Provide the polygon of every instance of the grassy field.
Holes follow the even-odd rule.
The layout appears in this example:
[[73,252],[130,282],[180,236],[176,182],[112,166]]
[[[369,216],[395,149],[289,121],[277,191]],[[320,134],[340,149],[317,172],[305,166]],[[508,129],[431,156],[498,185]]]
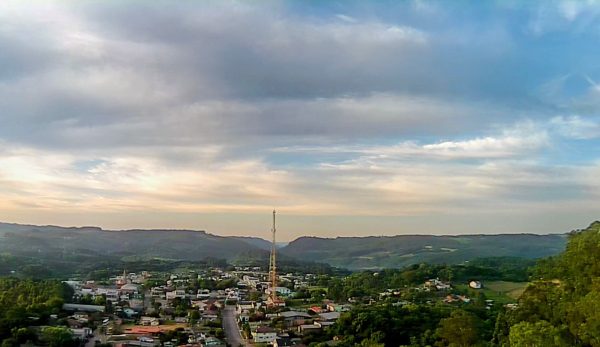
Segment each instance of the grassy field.
[[489,299],[493,300],[497,303],[502,304],[516,302],[518,298],[523,292],[528,284],[528,282],[493,281],[487,282],[483,281],[483,289],[473,289],[464,284],[455,285],[457,289],[466,290],[469,294],[469,296],[474,296],[479,292],[484,294]]
[[500,293],[509,297],[515,300],[519,298],[519,297],[523,292],[528,284],[527,282],[518,282],[496,281],[484,283],[484,287],[489,291],[492,291],[496,293]]

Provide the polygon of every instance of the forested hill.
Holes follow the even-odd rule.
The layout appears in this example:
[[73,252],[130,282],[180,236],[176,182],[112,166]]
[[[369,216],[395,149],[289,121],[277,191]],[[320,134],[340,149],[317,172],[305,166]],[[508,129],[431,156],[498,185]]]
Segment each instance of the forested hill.
[[332,238],[302,237],[292,242],[281,250],[282,253],[300,259],[317,260],[336,266],[351,269],[398,268],[417,263],[459,263],[481,257],[505,257],[539,258],[557,254],[563,250],[567,239],[566,234],[556,235],[512,234],[502,234],[498,235],[471,235],[449,236],[414,235],[403,235],[387,237],[344,237]]
[[[270,243],[263,239],[248,237],[226,237],[209,234],[203,231],[183,230],[133,230],[111,231],[95,227],[75,227],[41,226],[0,223],[0,276],[9,274],[15,271],[19,276],[45,278],[73,273],[89,273],[100,270],[158,270],[166,271],[174,267],[187,266],[195,267],[204,265],[249,264],[260,266],[268,266]],[[280,267],[285,270],[303,269],[319,273],[333,271],[327,264],[318,264],[312,261],[297,260],[282,256],[279,263]]]
[[[129,260],[159,259],[189,261],[198,261],[210,258],[224,259],[229,261],[259,257],[268,259],[269,242],[258,238],[242,237],[224,237],[210,234],[203,231],[181,230],[138,230],[110,231],[95,227],[69,228],[54,226],[37,226],[0,223],[0,270],[9,271],[16,258],[37,260],[47,268],[62,268],[71,262],[75,265],[112,259]],[[537,258],[556,254],[564,250],[567,235],[506,234],[502,235],[473,235],[449,236],[404,235],[389,237],[342,237],[331,239],[308,237],[299,238],[280,250],[281,255],[301,261],[326,263],[333,266],[350,269],[385,268],[397,268],[416,263],[458,263],[477,258],[510,256],[514,257]]]
[[260,249],[255,246],[241,240],[209,234],[203,231],[181,230],[139,230],[109,231],[94,227],[72,228],[67,228],[52,226],[32,226],[9,224],[0,224],[0,251],[12,251],[42,253],[53,251],[64,253],[78,252],[83,251],[100,254],[116,254],[143,257],[154,257],[193,260],[197,260],[212,257],[227,259],[234,258],[238,253]]
[[107,259],[111,257],[145,259],[161,258],[194,261],[208,258],[233,259],[240,253],[258,251],[262,250],[247,242],[233,238],[217,236],[202,231],[180,230],[143,230],[109,231],[94,227],[70,228],[51,226],[37,226],[0,223],[0,253],[21,257],[28,257],[52,260],[57,258],[63,260],[72,259],[80,262],[88,259]]
[[508,310],[505,314],[498,317],[494,339],[494,343],[499,346],[600,346],[600,222],[594,222],[585,230],[571,233],[566,250],[559,255],[543,260],[535,269],[534,281],[521,296],[516,310]]

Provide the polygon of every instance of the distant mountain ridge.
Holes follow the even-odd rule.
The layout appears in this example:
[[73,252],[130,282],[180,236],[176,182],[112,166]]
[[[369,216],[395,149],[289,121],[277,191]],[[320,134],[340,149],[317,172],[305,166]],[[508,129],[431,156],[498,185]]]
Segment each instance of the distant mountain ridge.
[[238,253],[261,250],[259,248],[243,241],[232,238],[209,234],[203,231],[187,230],[162,230],[158,229],[146,230],[139,229],[125,230],[106,230],[96,227],[66,227],[25,225],[6,223],[0,223],[0,252],[4,252],[17,255],[64,254],[75,254],[84,253],[89,255],[134,256],[141,258],[160,258],[194,260],[200,260],[211,257],[226,259],[234,259]]
[[[242,259],[250,255],[267,258],[271,245],[269,241],[256,237],[234,236],[229,237],[210,234],[204,231],[161,229],[106,230],[94,226],[76,227],[44,226],[0,223],[0,253],[24,257],[38,257],[44,259],[94,259],[110,257],[145,259],[162,259],[195,261],[211,258],[225,259],[229,261]],[[480,234],[448,236],[413,235],[352,237],[323,238],[317,237],[301,237],[278,249],[282,256],[301,261],[324,263],[341,268],[354,269],[396,268],[416,263],[459,263],[482,257],[511,256],[529,258],[537,258],[557,254],[565,248],[566,234],[543,235],[529,234],[511,234],[489,235]]]
[[258,248],[264,250],[270,250],[271,248],[271,242],[268,241],[264,239],[258,237],[244,236],[231,236],[231,238],[239,240],[243,242],[245,242]]
[[566,234],[551,234],[547,235],[529,234],[500,234],[494,235],[476,234],[474,235],[410,235],[326,238],[314,237],[301,237],[293,241],[280,252],[299,259],[318,259],[331,265],[354,269],[398,268],[416,263],[459,263],[482,257],[511,257],[538,258],[554,255],[564,250],[566,243]]

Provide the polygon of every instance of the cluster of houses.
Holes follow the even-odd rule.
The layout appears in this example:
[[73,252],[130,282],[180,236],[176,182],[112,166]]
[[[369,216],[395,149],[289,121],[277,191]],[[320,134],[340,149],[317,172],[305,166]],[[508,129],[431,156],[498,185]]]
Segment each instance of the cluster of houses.
[[[451,293],[453,287],[450,282],[441,280],[438,278],[433,278],[426,280],[420,287],[412,288],[416,291],[425,292],[436,292],[442,295],[436,295],[440,297],[443,302],[448,304],[457,303],[470,303],[472,299],[465,295],[453,293]],[[388,289],[378,294],[380,299],[383,299],[393,297],[400,297],[407,289]],[[481,281],[472,280],[468,282],[468,287],[472,289],[482,289],[483,285]],[[491,300],[486,300],[487,308],[490,309],[493,303]],[[402,302],[396,304],[402,304]]]
[[[267,273],[258,268],[237,268],[233,271],[211,269],[198,273],[159,274],[152,275],[147,272],[123,274],[112,278],[107,282],[83,281],[65,281],[73,288],[75,303],[65,304],[63,308],[71,313],[68,319],[69,325],[75,335],[85,339],[93,334],[88,326],[100,325],[107,336],[121,335],[136,338],[141,345],[152,346],[157,344],[159,335],[173,329],[180,329],[189,334],[188,343],[193,346],[226,346],[222,340],[214,336],[214,328],[220,325],[220,310],[227,305],[236,305],[237,317],[241,327],[248,324],[254,343],[267,343],[274,346],[301,346],[298,336],[327,329],[340,317],[341,312],[349,310],[350,306],[326,301],[307,310],[297,310],[281,307],[279,312],[266,310],[270,289]],[[279,277],[280,286],[276,287],[277,297],[284,298],[294,296],[294,290],[308,287],[316,279],[316,275],[304,275],[284,274]],[[197,330],[197,326],[213,327],[212,333]],[[224,281],[231,283],[230,288],[216,289]],[[198,288],[198,283],[210,284],[209,288]],[[186,307],[183,315],[176,309],[182,305]]]
[[263,343],[286,346],[299,346],[299,339],[295,339],[289,337],[291,333],[296,336],[313,332],[317,332],[328,328],[338,320],[342,312],[350,309],[349,305],[339,305],[326,300],[322,305],[310,307],[308,310],[292,310],[262,315],[249,316],[249,313],[254,312],[260,307],[260,303],[252,302],[240,302],[237,306],[238,318],[241,324],[248,324],[252,337],[254,343]]
[[118,303],[122,305],[114,307],[118,314],[127,318],[131,318],[142,313],[144,306],[143,294],[141,293],[140,286],[144,281],[150,277],[150,273],[142,272],[141,274],[131,273],[122,273],[124,274],[110,279],[111,284],[99,284],[94,281],[75,281],[73,280],[65,281],[74,291],[74,297],[75,301],[82,301],[87,298],[93,302],[98,302],[98,299],[102,299],[100,303],[109,302],[114,305]]

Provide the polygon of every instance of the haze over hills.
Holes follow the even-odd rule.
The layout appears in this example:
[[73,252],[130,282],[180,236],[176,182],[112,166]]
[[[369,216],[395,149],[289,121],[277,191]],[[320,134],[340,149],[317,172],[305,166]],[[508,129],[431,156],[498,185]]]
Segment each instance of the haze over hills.
[[[0,253],[14,256],[50,259],[72,259],[79,262],[88,260],[109,258],[146,260],[151,259],[162,259],[188,261],[199,261],[209,258],[225,259],[230,262],[249,258],[254,260],[266,258],[271,242],[257,237],[223,237],[201,231],[183,230],[133,230],[111,231],[95,227],[79,227],[40,226],[0,223]],[[281,255],[298,261],[319,262],[342,268],[353,269],[400,267],[416,263],[459,263],[477,258],[506,256],[537,258],[556,254],[562,251],[566,243],[566,235],[503,234],[499,235],[469,235],[449,236],[403,235],[387,237],[340,237],[336,238],[302,237],[279,249]]]
[[292,242],[282,250],[285,254],[298,258],[318,259],[331,265],[353,269],[384,268],[396,268],[418,263],[443,263],[454,264],[482,257],[509,257],[540,258],[556,254],[564,250],[566,243],[566,234],[550,235],[522,234],[502,234],[498,235],[468,235],[446,236],[416,235],[402,235],[387,237],[344,237],[332,238],[302,237]]
[[96,227],[83,227],[79,228],[69,227],[24,225],[0,223],[0,251],[5,252],[24,254],[51,254],[56,252],[61,253],[73,254],[82,253],[90,255],[101,255],[134,256],[140,258],[161,258],[191,260],[201,260],[209,257],[220,258],[229,260],[235,258],[237,254],[261,249],[249,243],[235,238],[218,236],[201,231],[185,230],[126,230],[118,231],[106,230]]

